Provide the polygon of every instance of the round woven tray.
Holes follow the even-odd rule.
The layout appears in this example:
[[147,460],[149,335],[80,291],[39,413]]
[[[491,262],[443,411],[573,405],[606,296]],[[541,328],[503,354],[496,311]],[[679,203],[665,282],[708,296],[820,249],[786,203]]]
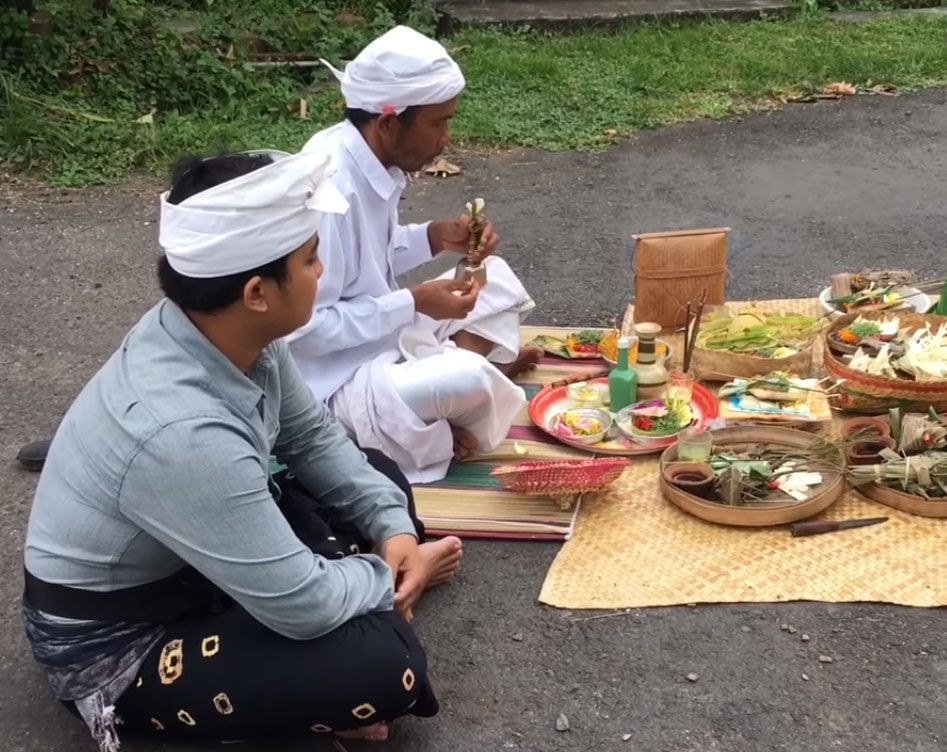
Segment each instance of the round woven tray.
[[[688,513],[710,522],[734,526],[759,527],[785,524],[807,518],[822,512],[838,499],[844,491],[845,483],[842,473],[837,471],[823,471],[823,483],[815,488],[811,498],[798,502],[788,497],[785,505],[775,505],[763,507],[737,507],[709,501],[685,492],[665,481],[663,467],[669,463],[677,461],[677,446],[673,445],[662,454],[659,484],[665,498]],[[781,427],[753,427],[747,426],[718,429],[712,433],[714,447],[750,445],[764,442],[786,447],[805,448],[820,440],[809,433]],[[843,460],[840,452],[837,460],[841,468]]]
[[914,515],[933,518],[947,518],[947,500],[930,501],[915,495],[893,489],[883,485],[873,483],[857,486],[856,490],[868,498],[891,507]]
[[[924,411],[931,407],[938,410],[947,409],[947,380],[919,382],[867,374],[848,367],[831,349],[831,335],[845,327],[861,315],[865,319],[891,318],[892,313],[875,312],[862,314],[849,314],[838,319],[824,333],[824,361],[826,372],[837,380],[846,380],[840,390],[840,397],[834,406],[842,410],[862,412],[883,412],[893,407],[901,406],[909,410]],[[929,324],[935,329],[945,321],[945,317],[927,314],[899,313],[898,318],[902,327],[914,331]]]

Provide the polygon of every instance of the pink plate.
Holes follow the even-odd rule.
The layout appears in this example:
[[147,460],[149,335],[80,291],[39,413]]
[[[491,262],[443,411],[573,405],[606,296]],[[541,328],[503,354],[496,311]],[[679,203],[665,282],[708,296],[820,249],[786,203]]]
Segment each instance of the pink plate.
[[[647,444],[638,444],[621,435],[603,441],[594,445],[588,445],[566,439],[556,434],[551,427],[556,416],[563,411],[580,406],[567,396],[567,387],[557,387],[545,386],[532,398],[528,406],[529,417],[536,426],[563,443],[592,453],[606,455],[641,455],[658,453],[677,442],[677,436],[648,440]],[[718,417],[718,405],[716,397],[705,387],[699,383],[694,385],[691,407],[694,414],[694,427],[706,427],[709,422]],[[589,383],[607,383],[607,378],[599,378]]]

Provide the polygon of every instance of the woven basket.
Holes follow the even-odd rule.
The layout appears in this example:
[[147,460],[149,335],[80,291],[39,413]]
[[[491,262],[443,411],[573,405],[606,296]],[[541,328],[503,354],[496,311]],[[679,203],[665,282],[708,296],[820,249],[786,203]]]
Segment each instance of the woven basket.
[[685,323],[687,302],[695,303],[705,293],[707,305],[723,305],[727,270],[726,263],[729,228],[714,228],[638,234],[631,236],[635,242],[635,292],[634,319],[636,323],[655,322],[666,328],[678,328]]
[[627,458],[601,458],[599,459],[552,461],[530,461],[494,468],[490,473],[506,488],[515,492],[531,495],[545,495],[554,498],[564,510],[570,508],[576,495],[600,490],[616,480],[630,463]]
[[693,366],[698,379],[708,381],[728,381],[734,378],[752,378],[767,375],[774,371],[782,371],[806,378],[810,376],[813,369],[813,349],[811,344],[794,355],[784,358],[763,358],[751,355],[726,351],[695,348]]
[[[731,506],[706,500],[681,490],[665,480],[664,466],[677,461],[677,444],[668,448],[661,457],[660,487],[664,497],[686,512],[710,522],[726,525],[752,527],[759,527],[785,524],[813,516],[825,510],[844,493],[845,481],[842,473],[823,471],[823,483],[815,488],[811,498],[800,502],[788,497],[785,504],[764,507],[740,506]],[[734,427],[721,429],[711,432],[714,446],[730,446],[736,449],[755,444],[764,443],[793,448],[806,448],[820,439],[808,433],[780,427]],[[844,462],[840,451],[837,458],[840,466]]]
[[[839,381],[845,381],[840,390],[840,396],[835,405],[838,409],[856,412],[884,412],[893,407],[902,407],[907,410],[923,412],[932,407],[939,411],[947,409],[947,380],[920,382],[867,374],[849,367],[831,350],[831,336],[855,320],[859,315],[868,320],[890,317],[890,313],[877,312],[861,314],[850,314],[837,319],[826,331],[824,337],[824,358],[825,368],[829,375]],[[934,328],[945,322],[945,317],[929,314],[897,314],[901,327],[912,332],[929,324]]]

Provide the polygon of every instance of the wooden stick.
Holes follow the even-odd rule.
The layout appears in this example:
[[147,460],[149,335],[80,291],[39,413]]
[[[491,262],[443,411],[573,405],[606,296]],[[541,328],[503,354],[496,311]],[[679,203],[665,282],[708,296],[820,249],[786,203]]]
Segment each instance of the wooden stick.
[[696,341],[702,318],[703,311],[706,300],[706,289],[704,289],[699,300],[692,334],[689,343],[685,342],[685,360],[683,363],[683,370],[686,374],[690,369],[693,353],[696,346]]

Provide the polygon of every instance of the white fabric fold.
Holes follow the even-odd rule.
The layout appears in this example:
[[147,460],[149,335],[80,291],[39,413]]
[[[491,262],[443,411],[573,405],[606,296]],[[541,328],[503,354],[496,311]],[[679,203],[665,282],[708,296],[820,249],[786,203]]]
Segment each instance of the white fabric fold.
[[316,233],[322,213],[344,214],[348,209],[348,202],[328,178],[330,157],[327,153],[312,151],[293,155],[277,151],[260,151],[251,153],[271,155],[276,161],[259,169],[196,194],[177,204],[168,203],[169,191],[161,195],[159,241],[172,268],[184,276],[196,278],[222,277],[256,268],[282,257],[306,243]]
[[401,114],[407,107],[441,104],[455,98],[464,88],[465,80],[460,68],[441,44],[406,26],[397,26],[369,44],[341,71],[326,61],[320,60],[341,83],[341,89],[347,107],[374,113]]
[[[511,362],[519,352],[521,323],[536,305],[503,258],[491,257],[486,260],[489,284],[480,291],[474,310],[463,320],[439,322],[418,313],[413,324],[400,331],[398,344],[363,365],[329,400],[330,411],[360,446],[377,448],[394,459],[412,484],[434,482],[445,477],[454,453],[451,423],[471,431],[483,452],[493,451],[503,441],[516,417],[526,405],[525,392],[491,364]],[[496,345],[487,358],[458,348],[449,338],[461,329],[483,336]],[[453,278],[453,269],[440,278]]]

